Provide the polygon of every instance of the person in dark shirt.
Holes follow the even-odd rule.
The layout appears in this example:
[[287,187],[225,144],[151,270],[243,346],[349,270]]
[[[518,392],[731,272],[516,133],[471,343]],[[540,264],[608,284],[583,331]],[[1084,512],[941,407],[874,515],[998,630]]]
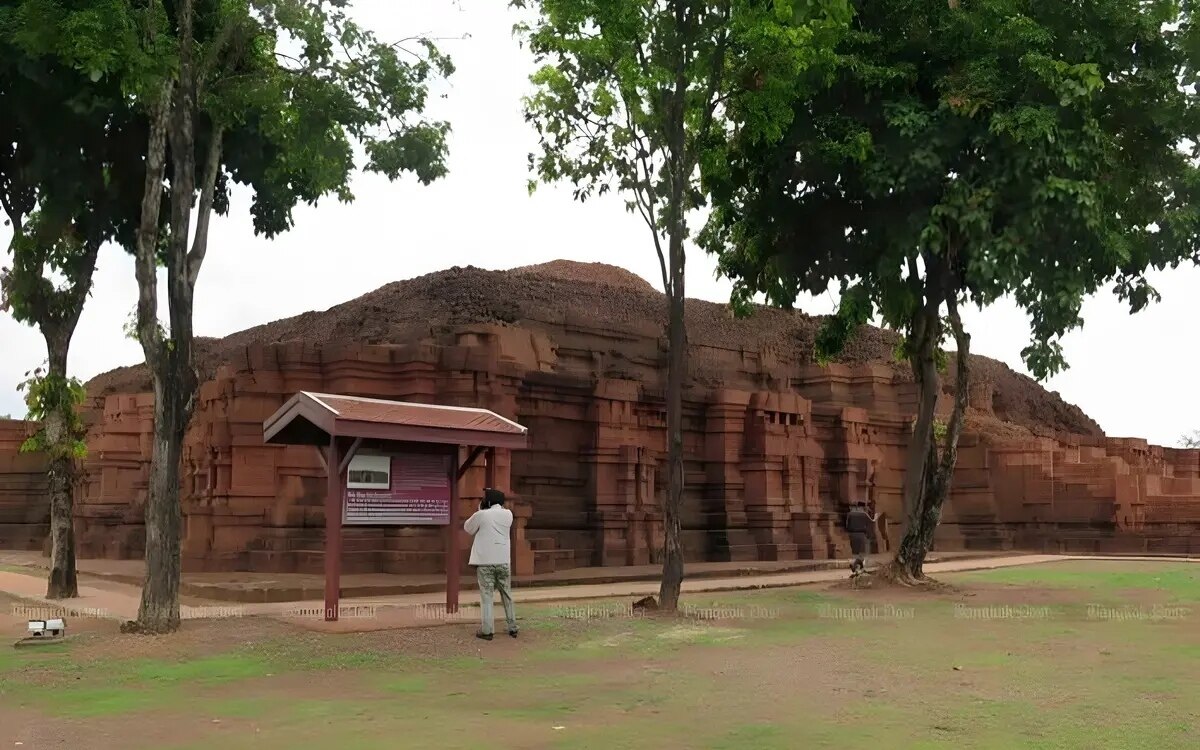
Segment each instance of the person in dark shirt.
[[854,504],[847,516],[845,526],[850,538],[852,554],[854,558],[851,564],[851,575],[857,575],[865,571],[865,557],[869,552],[871,531],[874,527],[876,519],[869,514],[863,501],[859,501]]

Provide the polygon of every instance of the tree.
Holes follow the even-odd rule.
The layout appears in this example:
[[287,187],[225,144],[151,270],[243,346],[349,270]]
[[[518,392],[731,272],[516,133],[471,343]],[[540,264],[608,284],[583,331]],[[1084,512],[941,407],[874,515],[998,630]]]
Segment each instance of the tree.
[[1182,435],[1179,442],[1181,447],[1191,449],[1200,449],[1200,430],[1196,430],[1188,434]]
[[[17,321],[38,327],[47,345],[47,365],[32,372],[23,384],[30,418],[41,422],[41,429],[21,447],[45,452],[49,458],[51,564],[48,579],[47,598],[65,598],[77,596],[73,522],[73,465],[84,454],[84,429],[77,409],[83,398],[83,387],[66,373],[70,342],[88,295],[100,245],[111,239],[130,239],[129,215],[136,207],[136,181],[128,179],[136,170],[137,142],[145,138],[122,104],[120,88],[90,80],[88,74],[44,53],[43,41],[27,36],[28,22],[44,4],[23,2],[0,5],[0,109],[7,113],[0,120],[0,203],[13,234],[10,244],[12,266],[0,272],[0,308],[10,312]],[[100,11],[82,14],[78,20],[103,26],[105,19]],[[65,49],[73,43],[67,34],[59,37]]]
[[[155,400],[154,437],[146,515],[146,577],[137,621],[126,625],[128,632],[168,632],[178,628],[181,531],[180,466],[183,439],[194,410],[199,382],[194,360],[192,315],[195,286],[205,258],[212,215],[228,211],[231,181],[247,185],[254,196],[251,208],[256,232],[270,237],[291,228],[293,206],[331,194],[349,202],[356,147],[366,154],[365,168],[394,178],[411,171],[425,184],[445,174],[447,124],[422,119],[430,77],[451,73],[451,63],[426,39],[411,40],[417,51],[380,41],[346,17],[341,0],[154,0],[136,5],[112,0],[67,3],[35,0],[41,10],[27,19],[26,36],[43,39],[49,51],[98,81],[115,80],[141,114],[148,134],[141,151],[143,177],[133,250],[139,293],[135,329],[153,377]],[[167,321],[158,321],[158,267],[165,266]],[[81,22],[84,14],[100,10],[106,14],[104,26]],[[73,29],[68,50],[52,30]]]
[[694,0],[515,0],[511,5],[536,9],[536,21],[516,27],[540,66],[532,78],[537,91],[525,101],[526,119],[535,125],[540,141],[540,154],[530,154],[531,192],[538,182],[570,181],[580,202],[615,188],[623,194],[627,209],[638,214],[650,230],[667,299],[667,488],[663,504],[664,538],[660,607],[671,611],[677,607],[683,574],[680,513],[684,488],[682,397],[688,364],[685,319],[685,245],[689,235],[688,214],[703,203],[699,180],[700,166],[723,131],[723,115],[731,93],[755,82],[766,72],[781,78],[799,74],[822,53],[821,36],[838,25],[845,2],[829,0],[793,12],[791,2],[732,0],[705,2]]
[[[48,458],[47,478],[50,503],[50,526],[51,558],[46,597],[52,599],[78,597],[78,589],[73,524],[73,462],[86,454],[84,426],[77,410],[84,398],[83,384],[67,375],[67,357],[70,341],[91,284],[99,243],[77,241],[65,227],[45,229],[51,222],[34,213],[29,222],[14,221],[14,236],[9,246],[13,256],[13,268],[0,272],[0,308],[11,312],[17,321],[37,326],[46,342],[48,357],[45,370],[33,370],[19,387],[25,394],[29,420],[37,420],[42,427],[21,445],[22,452],[44,451]],[[68,283],[58,288],[45,272],[65,275]],[[58,237],[46,235],[57,231]]]
[[[1158,296],[1143,274],[1148,269],[1175,265],[1196,253],[1198,174],[1193,162],[1199,110],[1180,85],[1195,81],[1188,57],[1194,32],[1190,15],[1171,2],[1112,0],[1081,4],[1039,3],[1032,0],[858,0],[854,26],[839,45],[836,72],[816,95],[796,97],[785,105],[783,121],[744,121],[707,177],[715,207],[704,238],[743,301],[759,293],[775,304],[792,305],[801,290],[821,294],[836,280],[843,290],[838,314],[821,330],[817,356],[833,355],[861,325],[875,318],[903,333],[902,350],[921,392],[907,459],[904,495],[907,531],[887,572],[903,582],[923,580],[923,565],[950,486],[967,399],[969,338],[958,312],[966,302],[984,306],[1009,293],[1031,315],[1032,341],[1022,354],[1032,373],[1042,379],[1066,366],[1058,339],[1079,324],[1082,299],[1111,282],[1136,311]],[[942,343],[949,332],[957,343],[954,408],[939,450],[933,433]]]

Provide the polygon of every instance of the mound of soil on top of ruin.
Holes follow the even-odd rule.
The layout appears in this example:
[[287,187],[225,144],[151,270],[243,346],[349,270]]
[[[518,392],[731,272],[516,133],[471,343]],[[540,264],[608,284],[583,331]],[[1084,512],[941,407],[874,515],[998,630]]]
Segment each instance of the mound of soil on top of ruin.
[[[607,330],[642,330],[665,323],[665,298],[651,284],[626,270],[600,264],[558,261],[500,272],[458,267],[391,284],[323,312],[310,312],[241,331],[221,339],[205,338],[197,340],[197,364],[204,379],[241,349],[250,345],[300,341],[315,345],[329,342],[404,343],[437,336],[456,326],[475,323],[515,324],[553,333],[568,315]],[[748,319],[734,319],[727,305],[691,299],[687,304],[688,339],[691,344],[735,351],[756,350],[783,363],[811,364],[814,338],[823,318],[761,306]],[[1079,410],[998,362],[973,356],[973,378],[994,383],[997,416],[1035,433],[1062,432],[1101,436],[1101,429]],[[911,377],[908,368],[893,362],[897,334],[866,326],[854,337],[837,361],[846,364],[879,363],[891,367],[900,377]],[[151,391],[149,374],[143,364],[101,374],[87,384],[91,396]],[[697,348],[691,362],[693,382],[715,386],[722,381],[722,365]]]
[[643,292],[655,293],[655,288],[651,283],[634,273],[622,268],[598,262],[588,263],[566,260],[556,260],[550,262],[511,269],[508,273],[523,275],[539,276],[573,282],[600,284]]

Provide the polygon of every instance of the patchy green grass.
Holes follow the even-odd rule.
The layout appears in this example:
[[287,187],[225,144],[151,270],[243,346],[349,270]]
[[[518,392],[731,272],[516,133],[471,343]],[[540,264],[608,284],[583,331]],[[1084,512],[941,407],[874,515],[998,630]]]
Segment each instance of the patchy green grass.
[[[1175,618],[1096,618],[1086,607],[1096,601],[1145,608],[1150,600],[1183,605],[1200,600],[1199,569],[1177,564],[1073,562],[946,576],[959,590],[935,594],[778,589],[691,597],[691,618],[608,616],[626,602],[592,603],[597,616],[585,620],[545,606],[524,609],[522,638],[482,644],[469,637],[470,627],[427,629],[414,636],[440,645],[419,655],[370,636],[275,637],[165,658],[92,657],[75,642],[26,653],[0,651],[0,705],[21,710],[18,721],[73,717],[71,746],[109,747],[88,734],[88,727],[138,727],[121,735],[121,747],[340,748],[446,747],[657,748],[1007,748],[1193,747],[1200,730],[1200,629],[1190,610]],[[1025,600],[1044,608],[1033,617],[965,616],[956,607],[1018,606]]]
[[954,578],[967,582],[995,583],[1027,587],[1034,586],[1072,589],[1099,596],[1107,601],[1123,599],[1121,593],[1138,590],[1158,593],[1175,603],[1200,603],[1200,563],[1112,562],[1108,561],[1067,560],[1045,565],[1004,568],[960,574]]

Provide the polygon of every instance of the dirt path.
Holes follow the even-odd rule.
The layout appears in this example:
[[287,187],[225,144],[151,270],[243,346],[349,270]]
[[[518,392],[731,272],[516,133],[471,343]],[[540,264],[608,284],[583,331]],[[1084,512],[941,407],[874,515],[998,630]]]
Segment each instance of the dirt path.
[[[182,616],[188,619],[204,619],[259,615],[309,622],[318,627],[349,631],[428,625],[446,618],[438,611],[444,603],[444,593],[434,592],[426,594],[348,599],[341,601],[344,612],[341,622],[334,626],[316,625],[323,605],[321,601],[257,604],[235,604],[197,601],[183,608]],[[39,576],[0,570],[0,591],[27,602],[31,611],[67,609],[78,617],[96,617],[124,620],[135,619],[140,599],[140,592],[137,586],[107,581],[80,586],[80,597],[66,605],[44,599],[44,582]],[[518,604],[579,601],[603,598],[641,597],[658,594],[658,582],[628,582],[519,589],[513,593]],[[795,586],[844,580],[846,573],[840,570],[821,570],[754,576],[684,580],[683,593],[719,592]],[[1028,565],[1077,558],[1051,555],[1023,555],[953,560],[926,565],[927,572],[933,574]],[[474,597],[467,593],[462,600],[466,610],[459,619],[474,620]]]

